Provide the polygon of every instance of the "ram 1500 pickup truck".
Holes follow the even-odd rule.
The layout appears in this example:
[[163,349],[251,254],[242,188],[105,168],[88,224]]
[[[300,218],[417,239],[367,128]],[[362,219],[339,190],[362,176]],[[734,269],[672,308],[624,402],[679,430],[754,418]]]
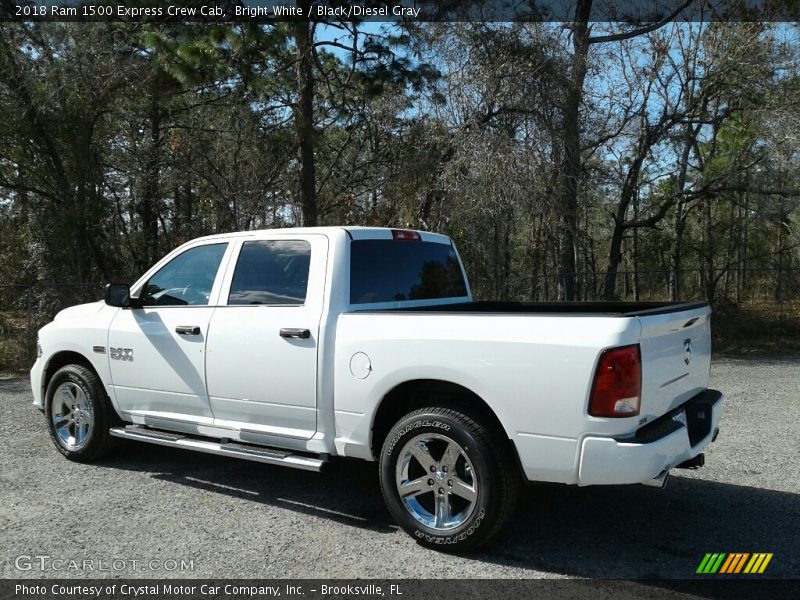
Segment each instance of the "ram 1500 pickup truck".
[[463,551],[489,540],[512,515],[520,483],[530,480],[585,485],[648,483],[662,487],[671,468],[701,466],[705,448],[716,438],[722,407],[721,393],[707,389],[711,357],[710,308],[704,303],[523,303],[474,301],[460,258],[450,238],[429,232],[378,228],[334,227],[250,231],[199,238],[173,250],[132,285],[109,284],[103,301],[67,308],[39,331],[38,358],[30,372],[34,404],[43,411],[56,448],[69,460],[90,461],[106,454],[119,438],[315,471],[335,456],[377,461],[380,483],[390,513],[421,545]]

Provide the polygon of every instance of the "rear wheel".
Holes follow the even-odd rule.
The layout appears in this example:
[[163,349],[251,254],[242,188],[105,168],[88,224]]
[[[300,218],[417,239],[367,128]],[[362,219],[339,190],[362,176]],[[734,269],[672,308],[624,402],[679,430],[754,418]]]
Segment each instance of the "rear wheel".
[[46,393],[46,414],[50,435],[57,449],[68,459],[81,462],[87,462],[104,456],[115,446],[115,439],[110,436],[109,431],[113,421],[117,420],[100,380],[91,370],[81,365],[67,365],[58,370],[50,380]]
[[462,411],[436,407],[416,410],[402,418],[390,431],[383,445],[380,460],[381,485],[388,508],[400,525],[422,545],[449,551],[465,551],[484,543],[499,531],[514,512],[518,489],[518,478],[514,469],[510,467],[508,445],[503,436]]

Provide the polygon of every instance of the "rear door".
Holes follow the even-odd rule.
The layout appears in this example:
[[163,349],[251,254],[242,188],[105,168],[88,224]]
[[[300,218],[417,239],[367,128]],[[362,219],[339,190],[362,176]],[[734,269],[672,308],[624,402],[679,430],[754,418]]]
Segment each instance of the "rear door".
[[638,316],[641,326],[642,380],[642,406],[640,415],[650,421],[684,402],[708,386],[711,355],[710,319],[711,309],[707,305],[682,311]]
[[310,439],[316,431],[317,372],[319,328],[323,308],[325,273],[328,249],[327,237],[320,235],[274,235],[273,237],[245,239],[238,244],[235,268],[228,269],[219,306],[211,321],[206,359],[207,389],[216,425],[246,432],[303,439]]

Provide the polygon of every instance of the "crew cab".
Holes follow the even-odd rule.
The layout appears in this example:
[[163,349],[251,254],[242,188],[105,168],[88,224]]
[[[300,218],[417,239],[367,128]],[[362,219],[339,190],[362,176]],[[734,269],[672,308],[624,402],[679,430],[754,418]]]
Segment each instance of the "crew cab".
[[69,460],[90,461],[108,453],[119,438],[316,471],[336,457],[378,461],[380,483],[390,514],[422,545],[452,550],[470,549],[490,539],[512,515],[520,483],[542,481],[584,486],[647,483],[662,487],[671,468],[702,466],[705,450],[717,436],[723,395],[707,388],[711,358],[710,309],[706,303],[527,303],[474,301],[458,252],[448,236],[427,232],[379,228],[323,227],[238,232],[196,239],[173,250],[133,284],[109,284],[104,300],[65,309],[39,331],[38,357],[30,373],[34,404],[43,411],[56,448]]

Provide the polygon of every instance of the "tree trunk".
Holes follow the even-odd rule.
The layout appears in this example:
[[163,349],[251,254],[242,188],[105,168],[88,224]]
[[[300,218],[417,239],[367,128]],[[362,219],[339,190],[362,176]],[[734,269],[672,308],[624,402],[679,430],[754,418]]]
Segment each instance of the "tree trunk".
[[680,300],[681,292],[682,253],[683,235],[685,230],[684,209],[684,201],[682,197],[685,187],[688,168],[688,162],[693,139],[695,132],[691,125],[686,124],[684,145],[680,159],[676,193],[680,195],[676,204],[673,224],[674,238],[671,253],[670,300],[675,301]]
[[[300,147],[301,181],[301,214],[303,226],[316,226],[318,222],[318,210],[316,194],[316,181],[314,152],[315,140],[313,109],[315,86],[313,68],[312,23],[305,21],[295,23],[296,65],[296,80],[298,99],[294,109],[294,119]],[[303,0],[297,4],[303,8],[303,14],[309,14],[311,0]]]
[[704,292],[706,300],[710,303],[715,302],[716,290],[716,284],[714,256],[715,246],[711,205],[712,201],[710,197],[703,198],[703,214],[702,218],[704,243],[703,254],[703,266],[702,271]]
[[[639,258],[639,242],[638,227],[634,227],[632,234],[632,249],[630,254],[632,266],[632,280],[634,301],[639,302],[640,298]],[[639,217],[640,191],[638,185],[633,200],[633,217],[634,221],[638,221]]]
[[511,299],[511,292],[510,288],[511,276],[511,266],[512,260],[511,243],[512,223],[514,223],[513,209],[509,214],[504,227],[503,252],[503,283],[501,297],[502,301],[507,301]]
[[616,282],[619,268],[622,258],[622,244],[624,236],[624,221],[619,220],[615,220],[615,222],[610,243],[608,263],[605,276],[604,297],[605,301],[611,301],[616,299]]
[[673,224],[674,236],[671,252],[670,277],[669,286],[669,296],[672,301],[679,301],[681,294],[682,256],[683,237],[685,229],[684,212],[683,214],[684,202],[680,199],[676,204]]
[[580,148],[580,111],[586,74],[589,45],[589,30],[588,23],[593,0],[578,0],[572,34],[573,49],[571,70],[564,104],[563,119],[563,154],[557,196],[560,211],[559,236],[559,298],[566,301],[577,300],[575,280],[577,258],[578,204],[579,182],[582,170],[582,164]]
[[747,255],[748,249],[748,229],[749,207],[749,193],[745,192],[744,195],[744,201],[742,221],[742,226],[743,230],[742,237],[742,241],[740,245],[741,255],[740,267],[741,269],[740,280],[742,292],[742,301],[747,293],[748,275],[747,267],[748,263]]
[[158,230],[158,212],[156,207],[160,187],[159,180],[160,151],[161,141],[161,113],[159,83],[159,77],[154,75],[152,86],[149,112],[150,130],[150,145],[146,164],[139,212],[142,223],[142,251],[139,258],[139,269],[146,269],[155,262],[159,256],[159,251],[157,246]]
[[774,295],[775,300],[779,305],[781,309],[781,316],[783,313],[783,308],[782,304],[784,299],[784,281],[785,259],[784,253],[785,249],[785,235],[784,228],[787,221],[785,197],[781,197],[780,204],[778,224],[778,256],[776,276],[776,285]]
[[604,290],[604,297],[606,301],[616,300],[616,283],[619,266],[622,260],[622,244],[625,230],[630,227],[626,220],[628,209],[638,192],[639,178],[644,160],[652,143],[646,128],[643,124],[643,129],[635,155],[624,181],[616,214],[614,216],[614,226],[609,251]]
[[193,238],[193,192],[191,183],[187,181],[183,184],[183,188],[180,194],[180,203],[177,212],[179,213],[181,226],[177,232],[187,240]]

